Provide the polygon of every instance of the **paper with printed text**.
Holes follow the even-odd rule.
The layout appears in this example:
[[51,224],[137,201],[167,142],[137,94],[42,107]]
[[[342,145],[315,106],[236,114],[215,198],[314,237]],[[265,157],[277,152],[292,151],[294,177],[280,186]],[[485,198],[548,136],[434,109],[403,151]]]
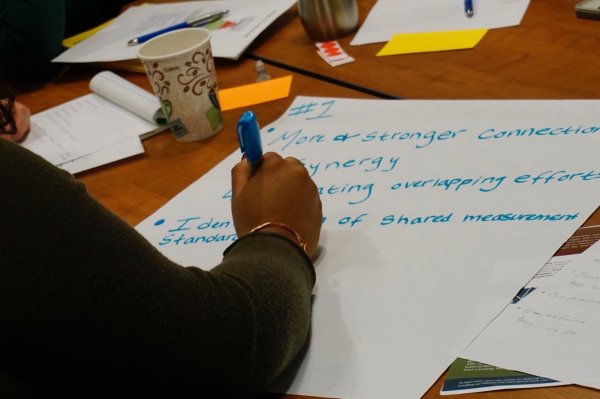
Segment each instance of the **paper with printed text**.
[[230,12],[222,18],[229,22],[226,27],[212,31],[211,44],[213,56],[223,58],[238,59],[242,53],[263,30],[294,4],[297,0],[217,0],[215,1],[194,1],[131,7],[118,17],[107,27],[58,56],[53,62],[79,63],[86,62],[106,62],[136,59],[138,46],[127,47],[128,40],[197,18],[207,13],[225,10]]
[[540,284],[532,281],[530,291],[522,300],[511,304],[480,335],[466,350],[464,355],[476,359],[487,359],[503,367],[540,375],[545,377],[600,389],[600,378],[597,372],[597,360],[600,355],[596,339],[600,333],[600,243],[596,243],[585,252],[556,273],[548,283]]

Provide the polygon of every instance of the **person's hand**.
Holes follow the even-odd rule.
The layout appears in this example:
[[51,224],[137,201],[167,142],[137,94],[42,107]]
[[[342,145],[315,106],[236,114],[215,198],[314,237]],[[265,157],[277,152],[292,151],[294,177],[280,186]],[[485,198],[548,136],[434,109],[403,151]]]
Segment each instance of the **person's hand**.
[[[238,163],[232,170],[232,215],[238,237],[248,234],[253,228],[268,222],[274,222],[286,224],[296,231],[306,243],[307,255],[312,256],[318,244],[322,222],[322,207],[317,187],[310,177],[308,172],[299,160],[290,157],[285,159],[275,153],[270,152],[263,155],[263,162],[256,175],[249,180],[249,169],[245,159]],[[294,236],[285,229],[271,226],[260,231],[268,231],[283,235],[293,241],[297,242]]]
[[17,142],[23,139],[24,135],[30,130],[30,119],[31,113],[28,107],[15,101],[13,109],[13,116],[15,120],[16,129],[16,133],[12,134],[0,134],[0,137],[9,140]]

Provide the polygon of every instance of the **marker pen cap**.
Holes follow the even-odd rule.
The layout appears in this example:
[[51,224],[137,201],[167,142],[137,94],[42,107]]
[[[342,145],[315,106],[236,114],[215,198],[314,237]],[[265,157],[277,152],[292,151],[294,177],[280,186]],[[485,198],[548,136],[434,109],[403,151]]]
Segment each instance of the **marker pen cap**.
[[253,112],[247,110],[240,119],[237,126],[237,132],[241,151],[245,154],[247,159],[252,162],[257,161],[262,157],[262,146],[259,127]]

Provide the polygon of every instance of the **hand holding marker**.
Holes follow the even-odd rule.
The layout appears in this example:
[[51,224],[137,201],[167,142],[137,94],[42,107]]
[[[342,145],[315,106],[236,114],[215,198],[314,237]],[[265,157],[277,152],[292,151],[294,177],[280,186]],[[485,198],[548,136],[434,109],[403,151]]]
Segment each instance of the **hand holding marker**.
[[263,153],[259,127],[253,112],[247,110],[240,119],[237,125],[237,134],[241,152],[244,153],[248,163],[249,169],[249,177],[252,178],[258,170],[262,163],[262,157]]
[[[318,244],[323,217],[318,188],[310,177],[302,162],[295,158],[289,157],[284,159],[276,153],[270,152],[263,155],[259,127],[253,112],[247,111],[240,119],[237,126],[237,131],[240,148],[247,160],[248,172],[244,168],[243,159],[232,169],[232,215],[238,237],[258,231],[264,231],[279,234],[296,243],[309,257],[314,254]],[[262,164],[262,173],[252,179]],[[249,175],[247,181],[245,173]]]

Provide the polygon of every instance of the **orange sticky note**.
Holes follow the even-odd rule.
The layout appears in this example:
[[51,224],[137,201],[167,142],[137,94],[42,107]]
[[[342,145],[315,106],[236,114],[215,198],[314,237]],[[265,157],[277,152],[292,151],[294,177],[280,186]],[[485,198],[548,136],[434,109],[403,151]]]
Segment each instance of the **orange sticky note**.
[[219,99],[222,111],[245,107],[266,102],[288,97],[291,87],[292,75],[281,78],[272,79],[262,82],[221,90],[219,90]]

